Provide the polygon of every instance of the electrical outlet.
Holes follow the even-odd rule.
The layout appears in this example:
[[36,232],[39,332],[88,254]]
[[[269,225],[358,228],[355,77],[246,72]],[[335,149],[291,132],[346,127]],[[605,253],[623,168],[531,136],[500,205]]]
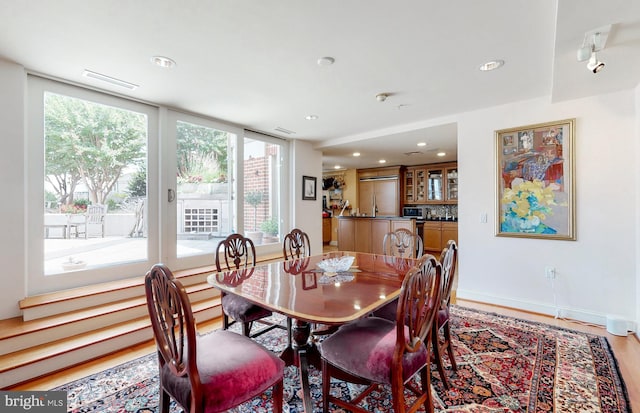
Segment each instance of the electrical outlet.
[[554,267],[548,266],[546,267],[545,268],[545,277],[548,279],[555,279],[556,277],[556,270]]

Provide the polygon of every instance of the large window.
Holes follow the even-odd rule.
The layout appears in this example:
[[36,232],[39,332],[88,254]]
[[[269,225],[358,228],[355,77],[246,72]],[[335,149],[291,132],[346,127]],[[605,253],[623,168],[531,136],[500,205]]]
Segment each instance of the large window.
[[29,75],[28,155],[29,159],[28,180],[28,294],[85,285],[143,274],[150,264],[158,260],[158,227],[149,223],[157,218],[159,209],[156,204],[148,202],[157,191],[158,180],[150,171],[157,170],[157,144],[158,128],[158,109],[151,106]]
[[[44,275],[53,275],[75,270],[136,261],[146,260],[147,254],[145,229],[147,225],[144,209],[147,202],[146,179],[146,146],[148,134],[148,122],[145,114],[46,91],[44,95],[44,210],[45,248]],[[104,249],[113,250],[116,242],[123,253],[101,253]]]
[[283,140],[239,129],[202,117],[169,111],[168,118],[172,135],[168,142],[166,152],[172,154],[168,169],[176,172],[167,178],[168,192],[175,188],[175,199],[169,205],[171,226],[175,228],[174,243],[167,244],[165,260],[175,268],[185,268],[202,265],[213,265],[217,244],[231,233],[240,233],[252,238],[259,254],[280,250],[281,230],[287,212],[283,202],[285,179],[284,174],[288,143]]
[[206,120],[199,118],[200,124],[179,120],[175,121],[176,139],[176,223],[177,258],[208,253],[210,257],[220,239],[231,233],[235,227],[233,197],[234,192],[233,179],[234,149],[237,138],[236,134],[207,124]]
[[288,226],[288,191],[286,186],[288,142],[245,130],[200,116],[189,115],[34,76],[29,76],[28,149],[28,294],[34,294],[142,275],[156,262],[163,261],[175,270],[213,264],[215,249],[220,240],[232,233],[241,233],[253,238],[259,254],[281,251],[282,234]]
[[244,185],[244,234],[253,240],[256,245],[280,244],[283,235],[281,217],[282,181],[283,155],[284,149],[280,141],[265,141],[265,137],[261,137],[256,134],[250,134],[251,137],[244,137],[244,161],[243,165]]

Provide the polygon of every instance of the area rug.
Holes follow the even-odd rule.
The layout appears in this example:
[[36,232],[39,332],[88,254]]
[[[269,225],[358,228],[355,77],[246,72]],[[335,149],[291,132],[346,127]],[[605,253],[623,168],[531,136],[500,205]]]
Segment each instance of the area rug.
[[[627,393],[608,341],[603,337],[460,307],[452,306],[452,333],[458,368],[456,373],[446,364],[452,387],[446,392],[434,364],[432,367],[432,383],[436,412],[583,412],[627,413],[631,411]],[[68,392],[68,412],[139,413],[157,412],[158,387],[157,357],[154,353],[54,389]],[[288,367],[285,372],[285,408],[291,413],[302,412],[301,393],[296,367]],[[392,410],[389,389],[372,393],[362,404],[369,412],[388,412]],[[235,413],[271,412],[271,399],[269,392],[234,409]],[[286,346],[285,332],[277,329],[257,338],[260,343],[277,353]],[[314,412],[321,412],[321,374],[312,367],[310,371],[311,392],[314,403]],[[359,387],[337,381],[331,383],[334,394],[353,394]],[[172,401],[171,412],[182,412],[181,408]],[[332,406],[331,412],[344,412]]]

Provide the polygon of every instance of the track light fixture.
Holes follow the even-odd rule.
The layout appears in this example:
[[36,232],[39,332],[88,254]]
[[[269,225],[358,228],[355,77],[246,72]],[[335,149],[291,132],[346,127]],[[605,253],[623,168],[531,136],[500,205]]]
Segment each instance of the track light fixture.
[[593,72],[593,73],[597,73],[603,69],[605,65],[605,63],[601,61],[598,60],[596,53],[593,49],[591,55],[587,64],[587,69]]
[[597,52],[603,50],[609,33],[610,25],[591,32],[586,33],[582,46],[577,50],[577,60],[581,62],[587,61],[587,69],[595,74],[599,72],[604,68],[605,63],[599,60],[597,56]]

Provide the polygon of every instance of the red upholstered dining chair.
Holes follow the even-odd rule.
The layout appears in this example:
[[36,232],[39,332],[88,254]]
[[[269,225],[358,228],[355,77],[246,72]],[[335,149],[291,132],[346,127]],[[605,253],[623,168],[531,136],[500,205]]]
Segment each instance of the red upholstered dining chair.
[[433,354],[445,389],[449,389],[449,384],[448,379],[445,373],[442,357],[446,354],[448,357],[453,371],[457,371],[457,366],[454,355],[451,336],[449,319],[450,317],[450,309],[451,293],[454,282],[458,249],[455,240],[449,240],[440,257],[440,262],[442,266],[442,283],[441,304],[434,322],[432,336]]
[[[283,253],[285,261],[287,261],[310,257],[311,251],[310,240],[307,233],[297,228],[295,228],[285,235],[283,242]],[[334,331],[333,327],[326,327],[318,324],[314,324],[312,330],[312,336],[315,336],[328,334]],[[292,319],[288,317],[287,321],[289,337],[289,345],[292,341]],[[304,263],[304,261],[299,261],[300,265]]]
[[417,234],[405,228],[400,228],[384,235],[383,242],[383,250],[385,255],[406,258],[420,258],[423,254],[424,251],[422,238]]
[[310,242],[308,234],[297,228],[285,235],[283,242],[283,253],[285,260],[309,257],[311,254]]
[[[395,322],[377,317],[367,317],[345,325],[321,343],[323,400],[323,412],[328,413],[330,402],[350,411],[366,413],[364,409],[357,404],[380,384],[391,386],[393,409],[395,413],[415,412],[422,404],[427,412],[433,412],[433,403],[431,395],[430,368],[430,336],[436,313],[440,307],[441,284],[441,266],[433,256],[426,255],[421,258],[416,266],[409,270],[404,279],[398,303],[398,309]],[[330,381],[332,377],[355,383],[369,385],[359,396],[347,401],[330,394]],[[417,395],[411,406],[407,406],[404,394],[406,388]],[[421,389],[416,387],[411,378],[420,373]]]
[[196,333],[195,321],[188,296],[184,288],[167,267],[156,263],[145,276],[145,286],[147,305],[157,346],[159,365],[159,413],[169,413],[170,396],[188,413],[209,413],[226,411],[259,395],[272,388],[274,412],[281,412],[283,403],[283,382],[284,362],[269,350],[242,335],[222,330],[200,335]]
[[[307,258],[311,255],[310,239],[309,239],[308,234],[299,229],[295,228],[285,235],[283,242],[283,254],[285,261],[289,261],[298,259]],[[290,347],[292,343],[292,320],[289,316],[287,319],[288,343]]]
[[[390,232],[386,234],[383,239],[383,249],[385,257],[408,258],[421,258],[424,251],[422,238],[418,235],[405,228],[400,228],[395,231]],[[396,317],[397,307],[397,300],[394,300],[373,313],[374,316],[383,318],[394,321]]]
[[[223,328],[225,330],[229,328],[233,323],[238,322],[242,323],[242,331],[245,336],[253,338],[277,327],[283,327],[278,324],[267,321],[263,319],[272,315],[271,311],[253,303],[237,295],[222,292]],[[225,239],[219,242],[216,252],[215,263],[218,271],[237,270],[244,269],[255,266],[256,262],[256,256],[255,247],[252,240],[239,234],[231,234]],[[253,322],[259,322],[268,326],[251,335],[251,330]]]

